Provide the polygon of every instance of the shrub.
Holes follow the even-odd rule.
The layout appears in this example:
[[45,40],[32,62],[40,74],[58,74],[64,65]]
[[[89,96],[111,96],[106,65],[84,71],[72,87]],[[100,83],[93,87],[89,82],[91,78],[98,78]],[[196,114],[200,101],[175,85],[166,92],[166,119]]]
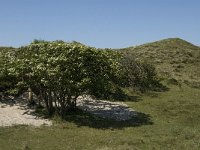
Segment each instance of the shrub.
[[99,50],[79,44],[75,43],[66,43],[62,41],[56,41],[52,42],[42,41],[35,40],[34,42],[27,46],[19,48],[17,52],[15,57],[11,60],[11,66],[9,69],[10,74],[17,77],[19,80],[18,85],[21,85],[23,87],[30,87],[33,91],[45,104],[48,111],[51,116],[55,111],[63,117],[67,110],[76,108],[76,100],[79,95],[86,94],[92,94],[96,96],[100,96],[108,94],[113,84],[117,79],[120,73],[120,65],[118,62],[118,57],[116,52]]
[[157,90],[162,86],[159,81],[156,74],[155,67],[149,63],[137,61],[134,56],[133,53],[130,53],[126,51],[122,53],[123,56],[121,60],[122,67],[124,71],[124,75],[122,80],[123,82],[123,86],[127,87],[131,87],[135,89],[138,89],[143,92],[147,90]]

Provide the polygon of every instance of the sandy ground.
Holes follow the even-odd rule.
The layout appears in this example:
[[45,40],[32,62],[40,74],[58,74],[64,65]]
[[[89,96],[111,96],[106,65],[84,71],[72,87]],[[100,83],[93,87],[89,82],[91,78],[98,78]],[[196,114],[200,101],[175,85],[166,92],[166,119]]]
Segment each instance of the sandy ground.
[[43,119],[31,114],[34,110],[29,109],[22,106],[13,106],[2,104],[0,102],[0,126],[4,126],[21,125],[30,125],[37,126],[46,125],[50,125],[52,124],[49,120]]
[[0,126],[4,126],[21,125],[30,125],[35,126],[48,125],[46,126],[52,125],[52,122],[49,120],[37,117],[38,116],[34,115],[34,110],[27,106],[26,101],[27,100],[19,96],[19,98],[15,100],[7,99],[9,100],[0,101]]
[[[31,109],[27,106],[26,101],[26,97],[22,96],[17,99],[13,100],[8,100],[0,101],[0,126],[24,125],[31,125],[35,126],[48,125],[46,126],[52,125],[52,122],[49,120],[37,117],[34,113],[34,109]],[[128,106],[123,103],[119,102],[111,102],[100,100],[96,100],[89,96],[82,96],[78,98],[77,105],[80,108],[91,113],[100,117],[106,118],[110,118],[118,120],[126,120],[130,119],[136,114],[134,110],[130,109]]]
[[132,118],[133,116],[137,115],[135,111],[134,110],[129,108],[127,105],[122,102],[113,102],[101,100],[96,100],[92,98],[89,96],[82,96],[84,97],[79,97],[78,102],[78,107],[95,115],[105,118],[111,118],[117,120],[128,120]]

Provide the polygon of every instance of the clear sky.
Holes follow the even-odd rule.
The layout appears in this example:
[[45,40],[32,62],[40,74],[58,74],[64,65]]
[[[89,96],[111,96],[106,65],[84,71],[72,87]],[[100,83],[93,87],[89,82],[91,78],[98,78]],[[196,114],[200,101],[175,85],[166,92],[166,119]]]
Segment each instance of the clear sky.
[[193,44],[200,45],[200,0],[0,0],[0,46],[12,46],[16,47],[28,44],[34,39],[49,40],[79,41],[84,44],[100,48],[119,48],[133,46],[166,38],[175,37],[179,37],[193,43]]

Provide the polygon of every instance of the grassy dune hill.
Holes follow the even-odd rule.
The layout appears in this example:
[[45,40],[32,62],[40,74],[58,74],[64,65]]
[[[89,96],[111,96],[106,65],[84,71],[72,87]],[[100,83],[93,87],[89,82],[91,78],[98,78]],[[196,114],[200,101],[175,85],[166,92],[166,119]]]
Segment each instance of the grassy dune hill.
[[141,61],[146,61],[150,62],[155,65],[159,76],[162,78],[175,79],[182,82],[187,83],[191,85],[200,87],[200,47],[194,45],[188,42],[178,38],[168,38],[170,39],[165,39],[163,40],[145,44],[140,46],[132,47],[121,49],[122,52],[129,52],[135,56],[135,57]]

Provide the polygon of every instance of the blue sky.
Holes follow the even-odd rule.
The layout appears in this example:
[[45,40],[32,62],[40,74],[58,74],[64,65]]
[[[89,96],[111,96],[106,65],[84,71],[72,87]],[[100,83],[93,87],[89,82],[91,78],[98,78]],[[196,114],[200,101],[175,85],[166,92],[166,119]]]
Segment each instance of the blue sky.
[[100,48],[119,48],[138,45],[149,42],[172,37],[179,37],[193,43],[193,44],[200,45],[200,0],[0,0],[0,46],[14,46],[16,47],[29,44],[34,39],[51,40],[78,41],[84,44]]

